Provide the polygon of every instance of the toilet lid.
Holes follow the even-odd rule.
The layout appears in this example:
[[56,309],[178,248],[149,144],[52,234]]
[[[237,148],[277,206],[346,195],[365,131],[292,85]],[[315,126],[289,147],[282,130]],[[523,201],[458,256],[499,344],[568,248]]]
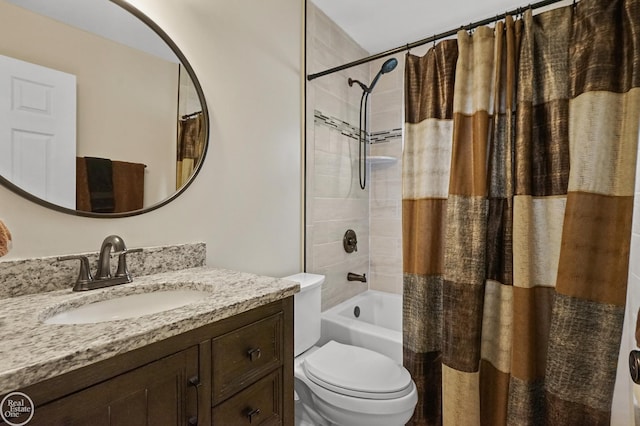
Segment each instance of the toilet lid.
[[404,396],[411,392],[411,378],[409,372],[390,358],[374,351],[363,348],[330,341],[321,348],[311,354],[304,359],[303,366],[307,377],[316,384],[332,391],[345,395],[363,398],[376,399],[392,399]]

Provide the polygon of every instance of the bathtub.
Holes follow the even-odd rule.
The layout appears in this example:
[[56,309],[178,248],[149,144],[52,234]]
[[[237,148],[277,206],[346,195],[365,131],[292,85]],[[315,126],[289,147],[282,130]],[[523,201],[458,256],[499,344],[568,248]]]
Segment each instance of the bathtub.
[[331,340],[347,344],[364,347],[386,355],[402,365],[402,295],[369,290],[332,307],[321,314],[321,333],[320,346]]

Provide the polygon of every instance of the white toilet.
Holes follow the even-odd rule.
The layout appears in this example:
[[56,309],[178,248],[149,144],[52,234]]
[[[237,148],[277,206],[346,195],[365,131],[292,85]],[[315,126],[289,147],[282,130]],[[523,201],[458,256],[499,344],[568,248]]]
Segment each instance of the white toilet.
[[417,400],[417,389],[407,370],[385,355],[363,348],[331,341],[320,347],[314,346],[321,336],[321,287],[325,276],[315,274],[301,273],[284,278],[300,283],[300,292],[294,296],[294,348],[295,364],[294,368],[296,399],[296,426],[403,426],[412,416]]

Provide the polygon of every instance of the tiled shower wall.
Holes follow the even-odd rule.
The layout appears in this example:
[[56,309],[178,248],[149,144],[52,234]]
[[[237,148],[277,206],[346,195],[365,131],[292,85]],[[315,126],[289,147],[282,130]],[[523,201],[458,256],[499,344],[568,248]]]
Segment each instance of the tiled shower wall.
[[[326,309],[367,289],[368,284],[347,280],[347,272],[369,275],[369,191],[360,189],[358,179],[358,122],[361,91],[357,84],[350,88],[347,82],[349,77],[365,82],[369,77],[369,65],[364,65],[315,79],[307,84],[306,134],[306,251],[305,255],[306,271],[326,275],[326,280],[322,292],[322,310]],[[362,49],[311,2],[307,2],[307,73],[311,74],[367,56],[367,52]],[[343,235],[350,228],[357,233],[358,241],[357,252],[346,254],[342,244]]]
[[[370,212],[370,277],[369,284],[371,289],[402,294],[402,149],[404,56],[397,56],[398,64],[395,70],[381,77],[370,97],[371,109],[370,129],[371,133],[371,143],[369,152],[371,157],[369,186],[370,196],[369,206]],[[371,74],[369,81],[377,74],[383,62],[390,58],[386,58],[370,63]]]
[[[368,167],[367,188],[362,191],[359,186],[358,165],[358,141],[359,109],[362,90],[356,85],[348,87],[349,76],[368,85],[387,58],[315,79],[307,85],[307,120],[306,175],[307,182],[306,271],[325,274],[327,279],[323,288],[322,309],[326,309],[368,288],[398,293],[402,292],[401,224],[401,170],[403,110],[403,56],[398,56],[399,65],[394,71],[381,77],[369,98],[371,143],[368,155],[375,157],[385,157],[384,162],[372,161]],[[307,73],[311,74],[370,55],[359,46],[340,28],[309,1],[307,11]],[[358,237],[358,251],[347,255],[342,246],[342,238],[347,229],[355,230]],[[367,273],[368,284],[346,281],[347,272]]]

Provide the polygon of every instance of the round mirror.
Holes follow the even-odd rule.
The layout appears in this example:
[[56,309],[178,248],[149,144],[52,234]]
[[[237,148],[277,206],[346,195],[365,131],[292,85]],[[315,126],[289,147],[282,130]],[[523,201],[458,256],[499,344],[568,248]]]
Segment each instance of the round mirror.
[[94,217],[118,217],[136,215],[158,208],[178,196],[195,179],[207,149],[209,120],[202,90],[192,69],[179,49],[159,27],[137,9],[122,0],[0,0],[0,184],[41,205],[71,214]]

